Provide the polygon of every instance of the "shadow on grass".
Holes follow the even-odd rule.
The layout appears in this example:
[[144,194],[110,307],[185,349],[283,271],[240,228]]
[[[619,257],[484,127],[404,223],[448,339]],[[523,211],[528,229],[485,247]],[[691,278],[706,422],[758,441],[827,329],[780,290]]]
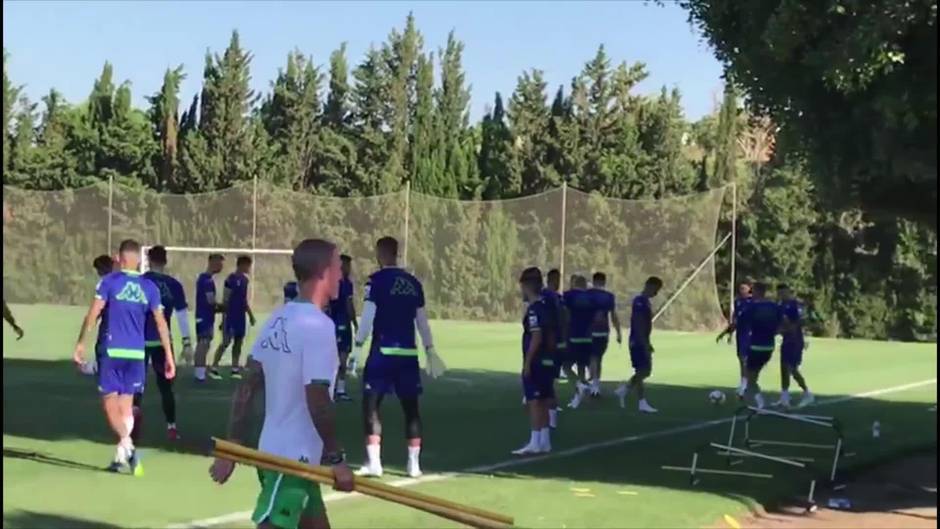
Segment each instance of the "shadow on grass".
[[5,447],[3,447],[3,458],[19,459],[72,469],[85,470],[105,473],[106,469],[87,464],[74,461],[53,456],[47,453]]
[[10,513],[5,513],[3,519],[3,527],[11,529],[36,529],[40,528],[71,529],[120,529],[120,526],[112,525],[98,521],[94,521],[60,515],[17,510]]
[[[605,396],[587,401],[580,409],[561,412],[559,429],[553,433],[553,453],[549,456],[515,461],[509,453],[529,439],[527,420],[521,402],[520,377],[513,373],[476,370],[450,370],[442,379],[426,381],[422,402],[423,436],[422,464],[426,473],[455,472],[517,478],[541,478],[565,483],[592,482],[627,487],[642,486],[694,491],[729,498],[752,510],[758,505],[769,507],[799,495],[805,496],[809,482],[808,474],[775,463],[747,460],[730,470],[774,474],[770,480],[733,476],[703,476],[700,484],[690,489],[688,473],[664,471],[662,465],[689,466],[693,449],[710,441],[727,441],[729,418],[735,405],[712,406],[706,397],[711,388],[650,383],[647,396],[662,413],[652,416],[637,414],[635,401],[623,411],[611,395],[612,384],[604,386]],[[69,361],[4,359],[4,434],[46,441],[79,439],[110,445],[114,443],[102,416],[93,378],[78,375]],[[929,404],[820,394],[818,407],[806,412],[835,416],[843,423],[847,449],[857,455],[844,461],[846,469],[876,464],[922,447],[936,448],[936,414],[927,411]],[[151,382],[144,404],[145,426],[141,446],[161,451],[205,455],[209,437],[225,434],[234,382],[227,380],[196,386],[191,380],[191,371],[183,368],[175,385],[182,443],[171,444],[165,439],[160,402]],[[401,410],[392,397],[383,406],[383,461],[391,476],[404,466],[407,454]],[[348,389],[355,402],[338,403],[338,430],[353,462],[363,457],[358,380],[351,378]],[[754,436],[809,443],[831,442],[831,434],[787,422],[761,421],[754,423]],[[831,456],[783,451],[772,454],[812,456],[815,475],[826,475]],[[700,462],[702,467],[727,470],[727,460],[711,453]],[[562,404],[571,397],[571,389],[562,382],[556,386]],[[882,423],[883,435],[877,441],[871,438],[871,425],[876,419]],[[816,499],[824,501],[828,492],[820,488]],[[22,453],[32,449],[18,441]],[[767,380],[767,387],[776,387],[776,380]]]

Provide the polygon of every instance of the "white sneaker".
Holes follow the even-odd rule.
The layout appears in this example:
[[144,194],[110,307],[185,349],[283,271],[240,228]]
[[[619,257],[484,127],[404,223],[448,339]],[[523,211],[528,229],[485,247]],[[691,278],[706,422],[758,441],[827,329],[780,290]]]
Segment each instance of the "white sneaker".
[[790,408],[791,404],[789,399],[781,398],[775,402],[770,406],[774,407],[788,409]]
[[539,453],[549,453],[553,450],[552,449],[550,442],[546,442],[548,443],[542,443],[539,447]]
[[758,409],[761,410],[765,408],[765,402],[763,397],[761,393],[756,393],[754,397],[755,402]]
[[416,460],[409,460],[406,466],[406,470],[409,477],[414,478],[420,478],[423,474],[420,468],[419,462]]
[[626,398],[628,394],[628,389],[626,384],[622,384],[615,389],[614,393],[618,397],[620,406],[621,408],[625,408],[626,402]]
[[361,467],[355,471],[355,476],[368,477],[373,477],[378,478],[382,477],[383,473],[383,468],[379,465],[374,465],[368,464]]
[[638,410],[642,413],[646,413],[653,414],[658,413],[658,410],[654,408],[645,400],[641,400],[638,406]]
[[810,391],[805,391],[799,403],[798,407],[801,408],[808,406],[815,402],[815,397]]
[[556,430],[558,422],[558,410],[553,409],[549,411],[549,427]]
[[512,455],[528,455],[541,453],[541,447],[540,447],[531,443],[519,449],[512,451]]
[[580,393],[576,393],[570,402],[569,401],[568,407],[572,409],[576,409],[580,406],[581,402],[581,395]]

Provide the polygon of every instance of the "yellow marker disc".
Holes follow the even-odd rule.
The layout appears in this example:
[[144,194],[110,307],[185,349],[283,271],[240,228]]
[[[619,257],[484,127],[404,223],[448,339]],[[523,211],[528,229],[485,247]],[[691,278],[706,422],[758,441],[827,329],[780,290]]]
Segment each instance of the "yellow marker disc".
[[586,493],[590,492],[590,489],[588,488],[571,488],[569,489],[573,492],[580,493]]
[[624,495],[638,495],[638,493],[634,491],[617,491],[617,494]]
[[741,529],[741,527],[737,520],[731,516],[725,513],[724,517],[724,521],[733,529]]

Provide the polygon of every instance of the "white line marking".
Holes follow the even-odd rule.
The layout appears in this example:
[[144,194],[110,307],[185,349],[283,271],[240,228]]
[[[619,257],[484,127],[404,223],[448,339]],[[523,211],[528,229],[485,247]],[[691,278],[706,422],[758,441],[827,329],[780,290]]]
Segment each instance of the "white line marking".
[[[588,444],[539,456],[511,459],[492,464],[474,467],[457,472],[427,475],[416,479],[403,479],[390,482],[389,485],[397,487],[405,487],[421,483],[427,483],[439,481],[465,474],[483,473],[510,467],[519,466],[540,461],[575,455],[594,450],[634,442],[658,438],[705,429],[712,426],[729,423],[732,419],[717,419],[648,433],[622,437],[600,442]],[[937,383],[937,378],[927,380],[815,402],[807,407],[818,407],[908,390]],[[167,529],[188,529],[207,528],[222,524],[240,522],[250,518],[252,511],[243,511],[185,523],[168,525]],[[338,501],[354,497],[359,494],[329,493],[322,498],[327,502]]]

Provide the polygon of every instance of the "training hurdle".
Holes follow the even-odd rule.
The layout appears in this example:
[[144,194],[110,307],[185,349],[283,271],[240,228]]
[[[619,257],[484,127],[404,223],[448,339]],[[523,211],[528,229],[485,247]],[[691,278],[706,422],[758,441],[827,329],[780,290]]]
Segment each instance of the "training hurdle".
[[[786,413],[774,410],[761,409],[744,405],[735,410],[730,423],[730,429],[726,443],[708,442],[696,447],[689,466],[662,465],[661,470],[687,472],[689,476],[690,487],[699,484],[699,475],[710,474],[748,478],[771,479],[775,476],[769,473],[751,472],[729,468],[743,463],[746,459],[766,461],[796,469],[805,474],[809,482],[808,491],[806,495],[807,513],[816,511],[815,492],[820,475],[826,475],[830,484],[835,482],[840,459],[849,455],[844,452],[844,438],[841,425],[836,417],[793,413]],[[832,433],[833,439],[832,443],[788,441],[771,439],[756,439],[751,437],[751,423],[757,418],[768,418],[781,421],[789,421],[815,428],[821,428]],[[816,465],[817,457],[772,454],[757,450],[762,447],[781,447],[832,451],[831,465],[828,461],[828,456],[823,458],[820,467]],[[700,464],[703,456],[713,450],[726,461],[727,469],[703,468]]]
[[[744,447],[749,449],[774,446],[827,450],[832,450],[832,458],[828,476],[829,482],[835,482],[837,474],[839,461],[845,454],[844,438],[841,425],[837,419],[831,416],[811,415],[792,413],[786,413],[774,410],[762,409],[751,406],[741,406],[735,411],[731,422],[727,445],[731,447],[735,446],[738,421],[743,422],[744,435],[742,441]],[[823,428],[831,431],[834,438],[832,444],[816,443],[809,443],[768,439],[755,439],[751,437],[751,422],[757,417],[763,417],[795,422],[815,427]]]

